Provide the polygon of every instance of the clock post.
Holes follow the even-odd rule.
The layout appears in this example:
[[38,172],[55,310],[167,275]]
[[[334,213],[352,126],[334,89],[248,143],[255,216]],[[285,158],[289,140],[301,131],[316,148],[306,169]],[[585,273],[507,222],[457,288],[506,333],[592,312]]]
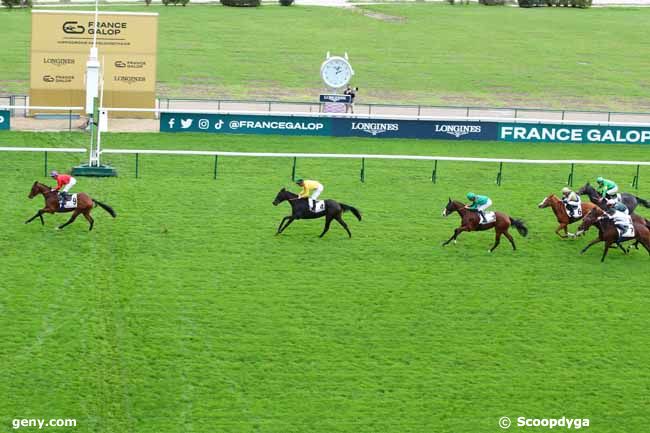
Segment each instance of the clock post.
[[327,52],[325,61],[321,64],[320,73],[321,77],[327,88],[327,93],[320,95],[319,99],[321,112],[346,113],[346,107],[352,102],[351,95],[345,95],[341,94],[341,89],[345,87],[350,81],[354,73],[349,61],[347,52],[342,56],[332,56]]

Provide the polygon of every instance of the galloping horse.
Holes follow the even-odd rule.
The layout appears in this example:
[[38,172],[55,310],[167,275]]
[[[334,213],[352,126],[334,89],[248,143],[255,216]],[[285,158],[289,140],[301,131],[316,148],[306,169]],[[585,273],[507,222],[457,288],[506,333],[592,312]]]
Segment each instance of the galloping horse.
[[494,245],[490,248],[489,252],[491,252],[499,245],[501,235],[504,235],[510,242],[514,250],[517,250],[514,241],[508,230],[512,224],[522,236],[526,237],[528,233],[528,229],[522,221],[512,218],[505,214],[500,212],[495,212],[496,218],[494,222],[487,224],[480,224],[480,218],[477,212],[474,212],[467,209],[464,204],[458,201],[453,201],[450,197],[448,203],[443,211],[443,216],[447,216],[457,211],[461,218],[461,226],[454,230],[453,236],[441,245],[445,246],[453,240],[455,242],[460,233],[464,231],[482,231],[494,228],[496,233]]
[[[586,247],[581,250],[580,254],[584,254],[590,247],[600,242],[605,242],[605,246],[601,261],[603,263],[611,245],[615,243],[626,253],[628,252],[618,243],[619,233],[613,221],[608,218],[601,218],[603,212],[597,208],[593,208],[584,218],[578,230],[585,231],[594,224],[598,228],[599,232],[598,238],[590,242]],[[635,245],[641,243],[650,255],[650,229],[644,224],[637,219],[633,219],[633,223],[635,234],[634,238],[623,239],[623,242],[635,239],[636,241]]]
[[71,218],[65,223],[59,226],[58,229],[62,229],[73,222],[79,214],[83,214],[90,224],[89,231],[93,229],[94,221],[90,214],[94,206],[98,205],[107,212],[115,219],[116,213],[110,206],[93,199],[85,193],[77,193],[77,203],[75,208],[65,209],[61,209],[59,206],[58,192],[54,191],[48,186],[35,181],[28,196],[29,200],[42,193],[45,200],[45,207],[41,209],[32,217],[25,222],[25,224],[29,223],[38,217],[44,226],[44,220],[42,215],[45,213],[60,213],[73,212]]
[[[552,193],[544,199],[538,206],[538,208],[544,208],[551,207],[555,215],[559,225],[555,231],[556,234],[562,238],[575,237],[575,235],[568,232],[568,225],[580,220],[592,209],[597,206],[596,204],[584,202],[581,202],[581,208],[582,212],[580,217],[569,217],[564,205],[560,199]],[[564,235],[560,234],[563,229]]]
[[320,235],[321,238],[326,234],[330,227],[331,221],[334,219],[343,227],[351,238],[351,233],[347,225],[342,218],[344,211],[351,211],[359,221],[363,220],[361,214],[357,209],[352,206],[332,200],[324,200],[325,204],[325,210],[320,212],[315,213],[310,210],[307,198],[299,198],[298,196],[282,187],[272,204],[276,206],[284,201],[289,201],[292,209],[292,214],[283,218],[279,226],[276,234],[282,233],[294,220],[301,219],[313,219],[322,217],[326,217],[325,227],[323,231]]
[[[606,200],[603,200],[601,194],[589,183],[588,182],[577,191],[577,195],[588,195],[591,202],[597,205],[602,209],[606,209]],[[650,208],[650,202],[646,200],[629,193],[620,193],[622,202],[628,209],[630,213],[633,213],[637,206],[640,204],[647,208]]]

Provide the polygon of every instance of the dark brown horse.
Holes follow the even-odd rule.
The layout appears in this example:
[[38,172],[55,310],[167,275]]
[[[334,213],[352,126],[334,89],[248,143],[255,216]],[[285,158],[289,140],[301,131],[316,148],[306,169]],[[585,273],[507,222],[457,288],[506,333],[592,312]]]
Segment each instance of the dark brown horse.
[[[616,243],[626,254],[628,252],[619,244],[619,233],[613,221],[609,218],[603,217],[603,211],[598,208],[594,208],[585,216],[578,230],[585,231],[591,226],[595,226],[599,229],[599,234],[598,238],[590,242],[586,247],[582,249],[580,254],[584,254],[590,247],[600,242],[604,242],[605,246],[601,261],[603,263],[611,245]],[[636,244],[641,243],[650,255],[650,229],[638,218],[633,218],[633,224],[635,233],[634,237],[625,238],[621,241],[624,242],[634,239],[636,240]]]
[[325,216],[326,220],[324,229],[320,236],[321,238],[326,234],[330,227],[331,221],[334,219],[343,227],[351,239],[351,233],[342,216],[345,211],[351,211],[360,222],[362,218],[361,214],[357,209],[352,206],[332,200],[324,200],[325,204],[325,211],[315,213],[310,210],[307,198],[300,198],[295,194],[282,187],[272,204],[276,206],[284,201],[288,201],[292,209],[292,214],[283,218],[279,226],[276,234],[282,233],[294,220],[301,219],[313,219]]
[[[581,216],[576,218],[568,216],[565,206],[559,198],[553,194],[551,194],[544,199],[538,206],[540,208],[544,208],[551,207],[559,224],[555,232],[558,235],[562,238],[575,237],[575,234],[568,233],[568,225],[580,220],[593,208],[597,207],[597,205],[589,202],[581,202],[581,207],[582,211]],[[559,232],[564,230],[564,236]]]
[[501,236],[504,235],[510,242],[514,250],[516,250],[514,240],[508,230],[512,224],[522,236],[526,237],[528,233],[528,229],[522,221],[512,218],[505,214],[500,212],[495,212],[496,218],[494,222],[487,224],[480,224],[480,218],[477,212],[472,211],[466,208],[464,204],[458,201],[453,201],[450,197],[448,203],[443,212],[443,216],[447,216],[457,211],[461,218],[461,226],[454,230],[453,236],[441,245],[445,246],[453,240],[455,244],[459,234],[465,231],[484,231],[494,228],[496,233],[494,245],[490,248],[489,252],[491,252],[499,245]]
[[[578,195],[588,195],[591,202],[597,205],[602,209],[607,209],[607,202],[596,189],[589,183],[585,183],[577,192]],[[621,200],[628,209],[630,213],[633,213],[636,208],[639,204],[647,208],[650,208],[650,201],[644,199],[629,193],[620,193]]]
[[59,205],[58,192],[53,190],[48,186],[35,181],[27,198],[31,199],[38,195],[43,195],[45,202],[45,206],[41,209],[32,217],[25,222],[25,224],[29,223],[38,217],[44,226],[44,220],[42,215],[45,213],[63,213],[72,212],[71,218],[65,223],[59,226],[58,229],[61,229],[70,224],[76,219],[79,214],[83,214],[90,225],[89,230],[93,230],[94,220],[90,214],[94,206],[98,205],[107,212],[115,219],[116,213],[110,206],[93,199],[85,193],[77,193],[77,203],[75,208],[67,209],[60,209]]

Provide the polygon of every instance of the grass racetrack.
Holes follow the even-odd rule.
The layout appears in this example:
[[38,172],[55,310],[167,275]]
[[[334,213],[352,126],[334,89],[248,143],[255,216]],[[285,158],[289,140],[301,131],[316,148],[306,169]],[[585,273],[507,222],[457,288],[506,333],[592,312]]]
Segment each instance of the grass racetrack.
[[[649,351],[648,253],[611,251],[605,264],[599,262],[602,245],[579,257],[578,250],[596,235],[593,230],[580,240],[563,242],[552,233],[556,225],[550,209],[536,209],[544,196],[563,187],[569,166],[505,166],[503,186],[495,186],[496,164],[440,163],[438,184],[430,183],[431,163],[367,160],[366,183],[359,183],[359,161],[300,159],[297,174],[324,182],[324,195],[358,207],[365,217],[361,223],[346,213],[353,237],[350,241],[336,222],[324,239],[318,239],[323,221],[297,221],[280,236],[273,235],[289,205],[271,206],[279,188],[290,185],[291,159],[220,158],[218,180],[212,180],[213,159],[206,157],[143,156],[139,180],[134,178],[134,156],[105,156],[120,170],[119,179],[80,179],[76,188],[114,207],[119,216],[114,220],[97,207],[95,231],[89,233],[82,218],[61,232],[53,228],[67,216],[46,216],[46,226],[22,224],[42,205],[42,198],[26,199],[32,182],[43,178],[42,154],[1,153],[0,208],[0,331],[3,378],[0,383],[0,422],[7,430],[12,418],[77,418],[76,432],[273,432],[350,433],[497,432],[501,416],[537,418],[589,418],[593,433],[641,432],[646,431]],[[103,142],[106,148],[143,148],[380,153],[527,158],[648,159],[646,146],[527,144],[394,140],[143,134],[105,134]],[[489,255],[493,232],[462,234],[457,245],[439,246],[460,222],[458,216],[440,216],[448,197],[460,198],[469,190],[490,195],[495,209],[525,220],[530,230],[528,239],[513,233],[519,249],[514,253],[506,242]],[[3,146],[86,146],[85,135],[34,133],[0,133]],[[577,167],[576,186],[601,174],[616,180],[628,191],[634,167]],[[82,160],[78,155],[50,155],[50,167],[65,170]],[[642,168],[640,196],[650,197],[650,172]]]

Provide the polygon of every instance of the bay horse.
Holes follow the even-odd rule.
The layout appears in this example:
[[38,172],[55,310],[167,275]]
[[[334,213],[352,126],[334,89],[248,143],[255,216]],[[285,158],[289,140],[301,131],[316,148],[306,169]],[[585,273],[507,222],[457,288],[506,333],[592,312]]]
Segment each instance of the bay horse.
[[496,233],[494,245],[490,248],[489,252],[492,252],[500,243],[501,235],[504,235],[511,243],[513,250],[516,250],[515,242],[508,230],[511,225],[515,227],[521,236],[526,237],[528,233],[528,229],[525,225],[523,221],[513,218],[501,212],[495,212],[496,218],[494,222],[487,224],[480,224],[480,218],[477,212],[474,212],[466,208],[462,202],[453,201],[450,197],[448,203],[443,210],[443,216],[447,216],[457,211],[461,218],[461,226],[455,229],[453,235],[445,242],[441,245],[445,246],[453,240],[455,244],[458,236],[465,231],[484,231],[494,228]]
[[[577,195],[588,195],[591,202],[597,205],[602,209],[606,209],[607,205],[606,200],[602,198],[602,195],[588,182],[577,191]],[[622,202],[628,209],[630,213],[633,213],[637,206],[640,204],[647,208],[650,208],[650,203],[649,201],[629,193],[620,193]]]
[[[559,236],[564,239],[577,236],[568,232],[568,225],[580,220],[593,208],[597,207],[596,204],[588,202],[581,202],[581,207],[582,213],[580,217],[570,217],[567,213],[566,208],[561,199],[553,194],[551,194],[545,198],[542,202],[538,204],[538,208],[544,208],[551,207],[559,224],[555,232]],[[559,232],[564,230],[564,236]]]
[[298,195],[282,188],[276,196],[272,204],[275,206],[287,200],[291,206],[292,214],[283,218],[277,230],[276,235],[282,233],[294,220],[301,219],[312,219],[324,217],[326,218],[324,230],[320,235],[321,239],[328,231],[332,220],[336,220],[346,231],[351,239],[352,235],[342,216],[345,211],[351,211],[359,221],[363,220],[361,214],[357,209],[352,206],[332,200],[324,200],[325,204],[325,211],[314,213],[309,208],[308,198],[299,198]]
[[[600,262],[604,262],[606,256],[611,245],[616,243],[618,247],[622,249],[624,253],[628,252],[618,241],[619,237],[619,233],[613,221],[608,218],[602,218],[603,212],[597,208],[593,208],[584,218],[578,230],[585,231],[592,226],[596,226],[599,231],[599,237],[589,243],[586,247],[581,250],[580,254],[584,254],[589,248],[597,243],[601,242],[605,243],[604,251]],[[633,218],[633,223],[635,234],[634,238],[625,238],[621,241],[625,242],[633,239],[637,240],[635,244],[641,243],[650,255],[650,229],[637,218]]]
[[93,229],[94,220],[90,214],[93,208],[98,205],[107,212],[115,219],[116,213],[110,206],[93,199],[88,195],[84,193],[77,193],[77,204],[75,208],[67,209],[61,209],[59,206],[58,192],[53,190],[48,186],[35,181],[28,196],[29,199],[32,199],[38,195],[43,195],[45,202],[45,206],[41,209],[32,217],[25,222],[26,225],[36,218],[40,218],[42,225],[44,225],[43,213],[63,213],[72,212],[71,218],[66,222],[57,227],[61,229],[74,222],[78,215],[82,214],[90,224],[89,231]]

